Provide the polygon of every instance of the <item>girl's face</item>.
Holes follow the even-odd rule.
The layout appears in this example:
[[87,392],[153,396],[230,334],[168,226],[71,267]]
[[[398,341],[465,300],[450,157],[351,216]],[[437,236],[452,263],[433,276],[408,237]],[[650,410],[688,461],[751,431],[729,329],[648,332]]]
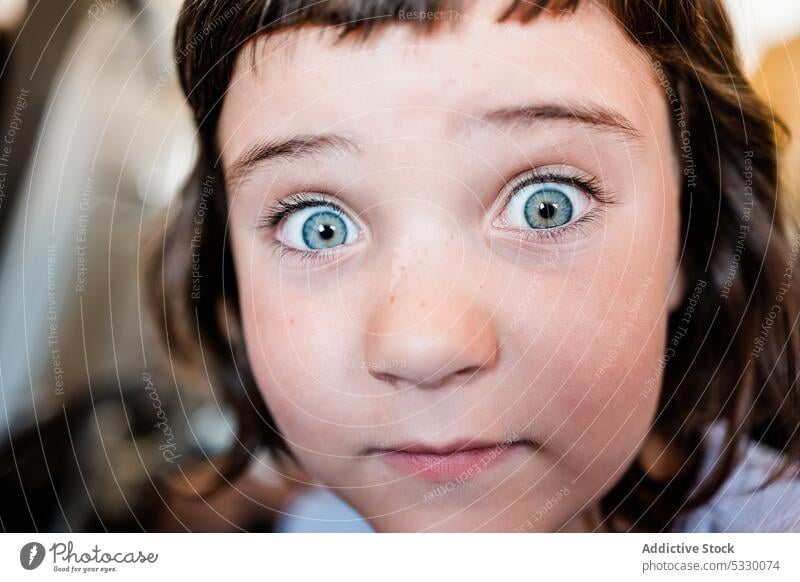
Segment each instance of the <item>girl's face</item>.
[[219,131],[230,204],[230,229],[248,354],[258,385],[287,443],[308,472],[358,509],[379,530],[554,530],[579,523],[636,458],[650,430],[658,401],[669,313],[681,295],[677,268],[679,249],[679,181],[670,128],[670,112],[652,65],[602,10],[589,4],[570,17],[541,17],[524,26],[496,24],[496,12],[483,8],[438,14],[447,24],[429,36],[416,36],[403,24],[392,24],[361,45],[348,39],[334,46],[331,33],[310,26],[279,34],[242,53],[225,100]]

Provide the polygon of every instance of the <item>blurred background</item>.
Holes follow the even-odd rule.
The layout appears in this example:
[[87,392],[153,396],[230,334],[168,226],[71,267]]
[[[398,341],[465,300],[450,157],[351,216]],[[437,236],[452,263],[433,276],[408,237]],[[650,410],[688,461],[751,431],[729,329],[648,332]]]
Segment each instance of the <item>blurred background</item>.
[[[173,26],[180,0],[0,0],[0,319],[0,529],[6,531],[271,530],[278,512],[294,494],[270,469],[269,457],[254,465],[233,490],[211,499],[187,495],[166,499],[157,482],[180,468],[177,459],[211,456],[225,449],[234,437],[235,423],[202,379],[179,381],[154,333],[145,305],[140,272],[154,226],[162,222],[170,201],[188,177],[196,154],[192,119],[179,91],[171,48]],[[796,134],[800,130],[800,4],[797,0],[729,0],[728,4],[744,63],[759,92]],[[782,143],[783,172],[792,192],[800,179],[800,140]]]
[[171,45],[178,0],[49,0],[43,1],[0,0],[0,237],[0,451],[0,529],[46,531],[187,529],[202,530],[269,529],[274,516],[267,508],[281,507],[289,491],[270,471],[254,467],[235,491],[211,500],[181,496],[167,501],[157,486],[161,478],[180,469],[178,461],[219,453],[233,440],[236,427],[201,377],[179,385],[151,325],[139,276],[154,227],[163,222],[170,200],[189,175],[196,154],[192,122],[177,83]]

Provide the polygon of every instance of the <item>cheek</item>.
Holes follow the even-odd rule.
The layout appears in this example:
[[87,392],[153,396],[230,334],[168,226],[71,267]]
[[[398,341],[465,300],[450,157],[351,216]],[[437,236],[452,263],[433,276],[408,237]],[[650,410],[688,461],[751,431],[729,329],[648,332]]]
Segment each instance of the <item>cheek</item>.
[[351,358],[353,333],[345,331],[353,327],[347,324],[347,314],[334,297],[319,297],[311,285],[307,291],[298,291],[276,283],[270,275],[255,274],[251,275],[239,275],[242,292],[241,301],[243,328],[248,357],[259,389],[280,430],[290,444],[297,448],[334,453],[338,445],[347,441],[347,433],[355,431],[363,401],[354,393],[352,376],[357,367]]
[[[608,235],[601,249],[592,255],[576,256],[538,276],[525,319],[528,324],[512,328],[521,353],[516,356],[528,382],[526,401],[535,438],[545,439],[550,449],[569,471],[587,478],[596,470],[595,478],[606,480],[610,471],[620,471],[624,469],[648,432],[657,407],[668,321],[667,297],[674,268],[672,249],[678,225],[670,216],[660,225],[664,236],[650,236],[647,231],[652,226],[640,221],[643,231],[619,229]],[[663,218],[663,214],[643,207],[642,212],[649,211]]]

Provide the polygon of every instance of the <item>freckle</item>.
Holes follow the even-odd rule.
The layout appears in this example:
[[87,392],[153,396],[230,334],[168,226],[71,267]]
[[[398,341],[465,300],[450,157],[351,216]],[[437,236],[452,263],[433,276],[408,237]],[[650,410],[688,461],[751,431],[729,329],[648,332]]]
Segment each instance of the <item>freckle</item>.
[[391,295],[390,298],[390,304],[393,304],[395,300],[395,296],[393,295]]
[[428,304],[424,301],[421,301],[420,304],[421,307],[425,308],[427,305]]

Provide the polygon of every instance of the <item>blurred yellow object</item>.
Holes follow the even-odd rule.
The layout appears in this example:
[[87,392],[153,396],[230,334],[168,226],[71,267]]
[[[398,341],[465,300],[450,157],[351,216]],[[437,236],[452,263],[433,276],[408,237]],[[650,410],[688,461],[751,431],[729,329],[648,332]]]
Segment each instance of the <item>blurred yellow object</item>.
[[785,183],[785,191],[791,197],[784,201],[796,220],[800,219],[800,141],[800,38],[796,38],[790,42],[774,47],[767,52],[753,77],[754,86],[757,92],[770,106],[777,117],[784,122],[790,132],[789,136],[779,135],[781,175]]

